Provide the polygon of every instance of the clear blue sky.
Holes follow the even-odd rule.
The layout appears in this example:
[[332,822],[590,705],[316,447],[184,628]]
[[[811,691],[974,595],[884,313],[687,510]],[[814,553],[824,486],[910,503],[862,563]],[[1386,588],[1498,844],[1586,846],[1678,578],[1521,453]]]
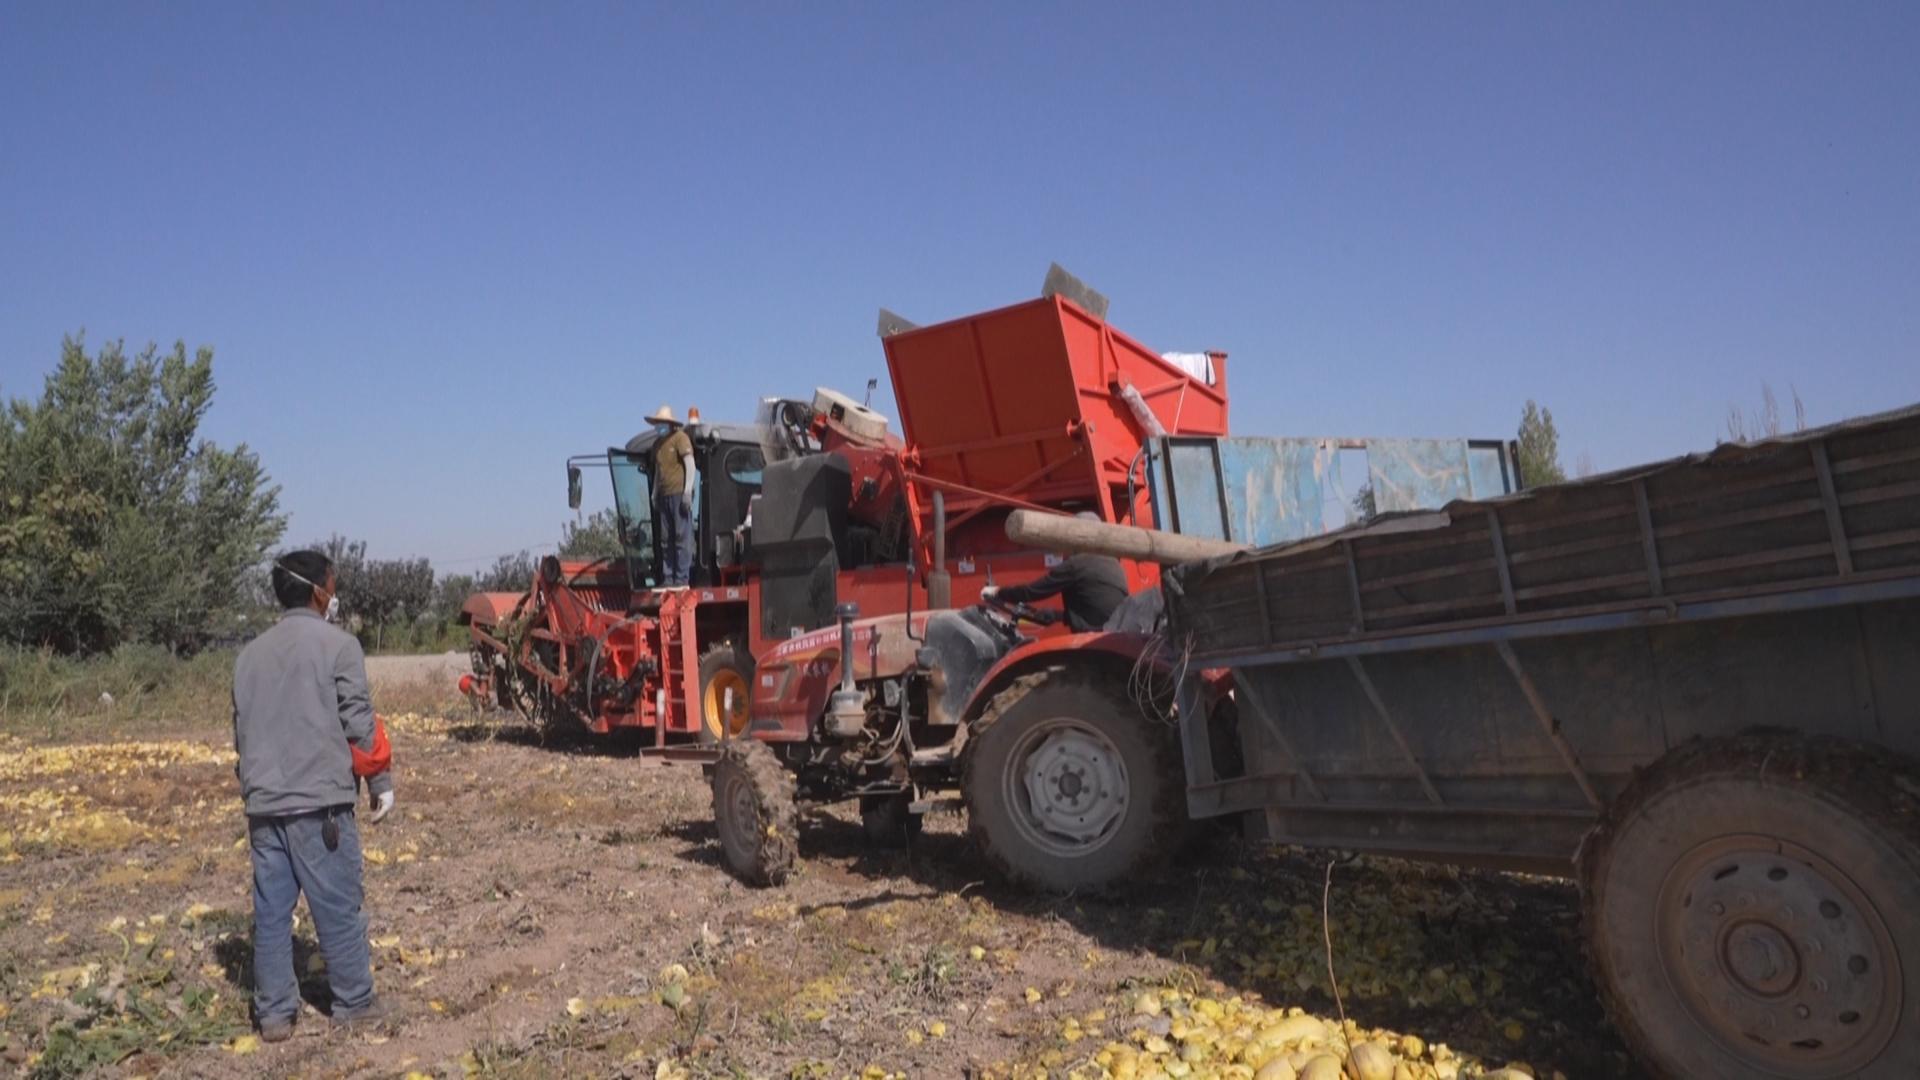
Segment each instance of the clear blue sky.
[[214,346],[219,395],[206,432],[255,447],[280,485],[295,541],[339,531],[459,571],[499,551],[553,541],[566,515],[561,459],[624,440],[661,401],[744,420],[759,396],[885,378],[873,317],[882,304],[924,323],[1030,297],[1054,259],[1111,295],[1113,322],[1155,347],[1229,350],[1235,428],[1250,435],[1509,435],[1528,396],[1554,410],[1568,467],[1583,450],[1604,469],[1711,445],[1732,400],[1757,406],[1761,381],[1798,388],[1815,423],[1920,400],[1920,4],[1116,5],[498,5],[88,4],[0,2],[0,395],[36,394],[65,334]]

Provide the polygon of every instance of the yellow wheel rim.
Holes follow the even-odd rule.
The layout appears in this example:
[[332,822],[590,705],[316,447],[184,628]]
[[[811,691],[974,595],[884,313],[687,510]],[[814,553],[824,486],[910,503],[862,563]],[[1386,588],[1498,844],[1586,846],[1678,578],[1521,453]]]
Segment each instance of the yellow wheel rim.
[[715,738],[738,736],[746,730],[750,717],[750,707],[747,682],[740,672],[732,669],[724,669],[716,673],[708,682],[703,695],[704,724],[708,732]]

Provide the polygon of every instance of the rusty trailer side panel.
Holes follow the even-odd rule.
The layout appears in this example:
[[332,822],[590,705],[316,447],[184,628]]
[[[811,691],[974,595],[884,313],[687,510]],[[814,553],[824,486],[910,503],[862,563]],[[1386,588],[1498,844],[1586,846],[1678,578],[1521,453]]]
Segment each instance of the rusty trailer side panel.
[[1168,602],[1174,633],[1194,669],[1233,668],[1247,774],[1214,776],[1206,724],[1184,724],[1191,810],[1197,817],[1263,809],[1275,840],[1490,861],[1563,873],[1585,833],[1635,772],[1685,741],[1766,727],[1835,735],[1920,758],[1920,410],[1908,410],[1492,500],[1455,502],[1441,512],[1388,516],[1367,527],[1169,572]]

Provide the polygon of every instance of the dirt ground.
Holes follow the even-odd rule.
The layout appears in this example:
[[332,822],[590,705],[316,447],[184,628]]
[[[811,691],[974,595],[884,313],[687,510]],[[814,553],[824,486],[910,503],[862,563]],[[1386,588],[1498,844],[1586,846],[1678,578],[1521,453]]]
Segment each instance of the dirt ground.
[[[247,1033],[250,873],[227,736],[220,723],[67,746],[0,736],[0,1075],[341,1076],[1253,1076],[1249,1033],[1287,1021],[1351,1043],[1370,1036],[1409,1064],[1407,1076],[1469,1076],[1516,1061],[1541,1078],[1635,1075],[1597,1006],[1580,960],[1575,893],[1568,883],[1360,859],[1333,869],[1329,925],[1321,923],[1325,855],[1254,848],[1216,837],[1114,897],[1037,898],[991,883],[954,817],[935,818],[911,850],[873,850],[846,809],[815,812],[803,827],[801,873],[783,889],[749,889],[722,870],[701,770],[644,760],[612,741],[543,744],[527,731],[428,703],[428,688],[377,694],[395,735],[399,808],[389,822],[362,828],[376,980],[398,1017],[379,1031],[333,1034],[323,1014],[326,980],[305,922],[296,949],[310,1003],[291,1042],[263,1046]],[[1324,935],[1331,936],[1342,1001],[1329,994]],[[1331,1023],[1286,1018],[1290,1006]]]

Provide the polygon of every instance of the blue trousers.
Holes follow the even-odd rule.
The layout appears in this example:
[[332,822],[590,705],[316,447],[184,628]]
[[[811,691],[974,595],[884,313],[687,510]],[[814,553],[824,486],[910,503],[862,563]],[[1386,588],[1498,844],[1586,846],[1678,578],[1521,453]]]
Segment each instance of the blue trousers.
[[353,813],[350,807],[333,811],[339,833],[337,849],[328,851],[322,835],[326,816],[320,813],[283,817],[248,817],[254,884],[253,965],[255,1018],[262,1025],[293,1022],[300,1003],[293,955],[292,916],[297,899],[304,893],[328,970],[334,1017],[346,1016],[371,1004],[374,997],[363,895],[361,846]]
[[691,499],[688,494],[662,494],[656,497],[656,507],[661,530],[660,536],[663,584],[669,586],[690,584],[689,580],[693,546],[691,510]]

